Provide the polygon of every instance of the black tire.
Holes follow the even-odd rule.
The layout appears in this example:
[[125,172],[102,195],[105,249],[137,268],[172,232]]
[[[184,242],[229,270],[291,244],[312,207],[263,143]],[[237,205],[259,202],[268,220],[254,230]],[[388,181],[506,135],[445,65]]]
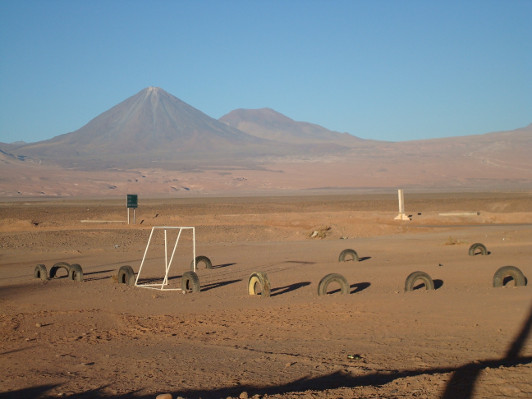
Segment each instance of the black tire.
[[83,271],[80,265],[78,264],[71,264],[69,270],[69,276],[68,276],[70,280],[81,282],[83,281]]
[[184,273],[183,274],[181,280],[181,287],[184,292],[199,292],[200,290],[200,284],[198,275],[194,272],[192,271],[188,271]]
[[127,265],[123,266],[121,266],[118,271],[117,278],[118,283],[121,284],[125,284],[129,286],[134,286],[136,281],[135,274],[131,266]]
[[318,285],[318,294],[319,296],[323,295],[327,295],[327,289],[330,283],[336,282],[340,284],[341,293],[346,296],[349,292],[349,286],[347,281],[343,275],[336,273],[330,273],[323,277],[320,281]]
[[248,283],[248,291],[249,295],[259,295],[259,293],[261,297],[270,297],[271,291],[271,287],[269,279],[266,273],[258,272],[254,272],[249,276]]
[[46,266],[43,264],[37,264],[34,270],[34,278],[36,278],[40,279],[44,281],[48,280],[48,276]]
[[[211,260],[208,257],[204,256],[197,256],[196,259],[196,269],[200,268],[197,266],[201,263],[204,263],[206,269],[211,269],[213,268]],[[190,268],[192,270],[194,270],[194,261],[195,260],[191,261]]]
[[344,249],[340,254],[338,260],[339,262],[343,262],[351,260],[355,262],[359,262],[359,259],[358,255],[355,250],[351,249]]
[[65,269],[68,275],[70,271],[70,264],[66,262],[60,262],[56,263],[51,267],[49,277],[51,279],[56,277],[58,269]]
[[434,282],[430,276],[426,273],[421,271],[417,271],[410,274],[407,278],[405,282],[405,292],[412,291],[414,288],[416,281],[420,280],[424,283],[426,290],[434,290]]
[[493,287],[500,287],[504,286],[504,281],[507,277],[511,277],[514,281],[516,287],[519,286],[526,286],[527,282],[526,278],[520,269],[514,266],[503,266],[496,271],[493,277]]
[[475,243],[471,245],[469,249],[469,256],[474,256],[478,254],[483,255],[487,255],[488,253],[486,246],[481,243]]

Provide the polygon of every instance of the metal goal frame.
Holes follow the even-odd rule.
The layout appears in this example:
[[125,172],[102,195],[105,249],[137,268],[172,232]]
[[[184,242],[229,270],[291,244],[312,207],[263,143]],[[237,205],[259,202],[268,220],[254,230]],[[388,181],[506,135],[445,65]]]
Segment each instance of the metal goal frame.
[[[192,230],[192,241],[193,263],[193,271],[196,272],[196,256],[195,233],[195,227],[171,226],[153,226],[148,240],[135,282],[135,286],[143,288],[163,290],[174,291],[184,291],[180,288],[165,288],[168,284],[168,276],[174,257],[183,230]],[[165,270],[163,281],[162,283],[147,283],[139,284],[139,280],[144,263],[145,262],[147,253],[150,246],[153,235],[156,230],[164,230],[164,247],[165,257],[164,272]],[[177,230],[178,228],[179,231],[169,260],[168,257],[168,243],[167,230]]]

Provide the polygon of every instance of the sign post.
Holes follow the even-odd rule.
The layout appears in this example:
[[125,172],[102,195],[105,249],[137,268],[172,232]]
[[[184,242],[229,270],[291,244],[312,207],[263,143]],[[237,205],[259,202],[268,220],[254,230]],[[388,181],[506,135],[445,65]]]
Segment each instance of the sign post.
[[138,195],[136,194],[127,194],[127,200],[128,220],[128,224],[130,224],[130,210],[132,207],[133,211],[133,224],[136,224],[136,209],[138,206]]

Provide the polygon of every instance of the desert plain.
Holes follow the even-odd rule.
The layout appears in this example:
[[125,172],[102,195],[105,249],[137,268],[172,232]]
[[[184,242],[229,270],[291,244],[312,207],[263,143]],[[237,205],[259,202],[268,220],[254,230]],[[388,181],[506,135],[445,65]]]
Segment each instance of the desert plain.
[[[178,398],[532,398],[532,298],[530,285],[518,287],[511,280],[503,287],[493,288],[493,275],[501,266],[516,265],[529,280],[532,276],[532,192],[405,192],[405,207],[410,220],[394,220],[398,212],[397,192],[315,192],[297,195],[181,198],[140,198],[133,223],[128,224],[124,199],[6,199],[0,202],[0,398],[153,398],[166,393]],[[144,256],[144,280],[160,282],[165,273],[164,229],[156,229],[149,249],[145,249],[153,226],[194,226],[197,255],[209,256],[214,268],[199,267],[200,292],[182,294],[177,288],[193,257],[190,229],[183,231],[169,270],[167,290],[151,289],[117,283],[117,269],[129,264],[137,274]],[[48,270],[57,262],[77,263],[83,267],[83,282],[71,281],[62,269],[50,280],[34,278],[35,265],[44,264]],[[248,294],[248,278],[253,271],[267,273],[271,284],[271,297]],[[328,295],[318,296],[318,282],[328,273],[342,273],[350,286],[346,296],[332,283]],[[426,271],[436,283],[433,291],[418,284],[413,291],[404,292],[406,276],[415,271]],[[359,261],[338,262],[340,251],[349,248],[357,251]],[[469,256],[469,245],[479,242],[486,246],[490,254]],[[167,253],[172,254],[177,230],[167,230]]]

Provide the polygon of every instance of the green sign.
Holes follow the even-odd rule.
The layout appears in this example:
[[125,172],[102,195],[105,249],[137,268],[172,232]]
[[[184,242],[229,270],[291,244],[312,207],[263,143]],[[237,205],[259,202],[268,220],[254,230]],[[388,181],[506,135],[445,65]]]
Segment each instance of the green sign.
[[138,195],[136,194],[127,194],[127,208],[137,208],[138,206]]

